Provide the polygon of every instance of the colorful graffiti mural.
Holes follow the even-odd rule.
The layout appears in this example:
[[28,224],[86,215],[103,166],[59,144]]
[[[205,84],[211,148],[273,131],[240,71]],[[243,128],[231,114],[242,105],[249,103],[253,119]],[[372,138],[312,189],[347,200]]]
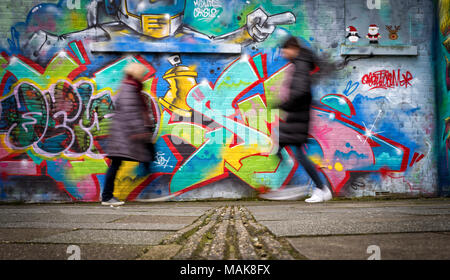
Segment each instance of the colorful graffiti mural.
[[439,170],[441,185],[441,194],[450,194],[450,162],[449,157],[450,153],[450,113],[449,106],[450,84],[450,1],[446,0],[438,0],[439,22],[439,30],[437,35],[436,58],[437,56],[436,69],[437,74],[436,77],[437,87],[438,109],[439,115],[438,124],[439,138],[438,142],[439,152],[439,162],[438,166]]
[[[297,182],[304,173],[294,157],[294,147],[285,147],[283,161],[273,154],[272,130],[284,118],[274,107],[285,72],[292,65],[278,57],[276,47],[284,35],[291,33],[304,37],[309,36],[303,28],[308,23],[298,15],[304,14],[303,4],[271,1],[129,1],[80,1],[80,5],[68,7],[68,1],[62,0],[57,4],[40,3],[30,11],[26,22],[12,24],[10,38],[0,57],[0,153],[1,179],[0,200],[65,200],[98,201],[109,161],[103,151],[124,67],[131,62],[141,63],[148,68],[143,90],[158,122],[154,140],[157,152],[149,175],[142,163],[128,162],[118,171],[115,194],[121,199],[132,200],[170,195],[179,196],[228,178],[241,182],[255,190],[265,187],[278,189]],[[346,187],[356,185],[351,179],[354,174],[375,174],[407,181],[405,174],[427,155],[415,145],[392,138],[396,133],[390,130],[387,136],[374,130],[375,123],[381,122],[381,110],[373,119],[357,104],[364,96],[359,82],[345,81],[341,92],[323,90],[313,108],[310,140],[305,149],[338,196]],[[180,46],[180,54],[140,53],[92,53],[89,48],[98,41],[115,50],[132,43],[155,42]],[[388,90],[394,87],[411,88],[412,73],[399,71],[361,75],[356,79],[363,84]],[[195,54],[183,52],[187,45],[192,46],[198,43],[219,44],[238,44],[245,48],[242,55]],[[415,189],[412,185],[409,191],[423,193],[428,190]],[[375,120],[371,126],[366,126],[370,119]],[[43,16],[50,20],[41,23]]]

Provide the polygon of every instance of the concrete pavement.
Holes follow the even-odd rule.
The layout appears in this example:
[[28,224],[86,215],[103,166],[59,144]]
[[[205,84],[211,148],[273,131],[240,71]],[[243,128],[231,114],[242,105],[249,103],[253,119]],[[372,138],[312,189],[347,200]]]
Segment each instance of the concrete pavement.
[[118,208],[103,207],[98,203],[0,205],[0,259],[65,259],[77,257],[81,259],[310,259],[366,259],[372,256],[384,259],[450,259],[450,199],[410,199],[406,200],[375,200],[371,201],[341,200],[311,205],[301,201],[225,201],[189,202],[128,203]]

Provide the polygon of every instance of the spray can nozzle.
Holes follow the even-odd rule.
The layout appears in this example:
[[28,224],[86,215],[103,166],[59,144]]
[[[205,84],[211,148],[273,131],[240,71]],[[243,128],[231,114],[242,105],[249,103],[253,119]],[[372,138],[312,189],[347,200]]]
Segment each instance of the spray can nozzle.
[[181,63],[181,58],[179,54],[171,56],[168,58],[168,62],[169,61],[171,65],[176,66],[180,65]]

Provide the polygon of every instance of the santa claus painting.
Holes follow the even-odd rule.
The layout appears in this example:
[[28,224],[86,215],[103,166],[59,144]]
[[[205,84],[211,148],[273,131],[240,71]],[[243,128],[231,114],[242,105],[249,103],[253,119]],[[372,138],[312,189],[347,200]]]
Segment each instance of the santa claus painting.
[[378,44],[378,40],[382,37],[381,36],[378,31],[379,31],[379,27],[377,25],[373,24],[369,26],[368,34],[366,36],[367,39],[369,39],[370,44]]

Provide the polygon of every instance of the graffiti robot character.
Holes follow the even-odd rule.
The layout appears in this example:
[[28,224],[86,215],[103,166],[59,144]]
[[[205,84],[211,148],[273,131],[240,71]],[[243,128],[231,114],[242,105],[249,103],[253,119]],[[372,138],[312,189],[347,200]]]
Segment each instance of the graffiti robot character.
[[[183,23],[184,12],[186,1],[182,0],[94,0],[87,5],[87,29],[59,36],[54,35],[42,30],[35,32],[21,48],[25,55],[34,60],[38,60],[41,56],[51,52],[55,48],[63,48],[70,42],[74,40],[101,41],[112,41],[116,38],[122,39],[126,37],[136,38],[149,41],[154,40],[160,40],[171,37],[179,38],[188,35],[198,39],[203,39],[208,42],[240,44],[244,46],[257,42],[261,42],[274,32],[277,25],[293,24],[296,20],[293,13],[287,12],[271,15],[267,14],[263,9],[259,8],[248,14],[246,24],[242,27],[229,33],[219,36],[208,36],[193,29]],[[116,22],[99,23],[99,19],[105,15],[117,18]],[[39,5],[31,13],[39,12]]]

